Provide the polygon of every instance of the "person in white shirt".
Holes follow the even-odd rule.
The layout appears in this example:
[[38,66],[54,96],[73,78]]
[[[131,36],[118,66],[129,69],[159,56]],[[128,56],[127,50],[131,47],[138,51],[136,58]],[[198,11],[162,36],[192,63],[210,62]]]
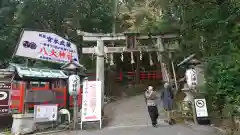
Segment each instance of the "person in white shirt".
[[148,88],[145,92],[145,99],[149,114],[151,119],[152,125],[154,127],[156,127],[157,123],[158,115],[159,117],[158,110],[156,100],[158,98],[156,92],[153,88],[152,86],[148,86]]

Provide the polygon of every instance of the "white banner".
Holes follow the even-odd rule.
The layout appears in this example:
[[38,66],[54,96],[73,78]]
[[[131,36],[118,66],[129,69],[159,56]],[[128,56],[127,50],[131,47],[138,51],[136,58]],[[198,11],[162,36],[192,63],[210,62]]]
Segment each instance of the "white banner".
[[29,58],[42,60],[52,62],[63,63],[67,63],[73,60],[79,63],[77,50],[76,45],[57,35],[53,33],[45,32],[34,31],[28,30],[24,30],[21,35],[19,43],[15,53],[15,55]]
[[101,95],[101,82],[99,81],[84,81],[83,85],[82,102],[82,114],[81,118],[82,122],[87,121],[101,121]]
[[195,69],[187,69],[185,73],[185,75],[188,87],[192,89],[194,89],[197,85],[197,73]]
[[58,106],[57,104],[52,104],[54,105],[35,105],[34,108],[34,119],[38,122],[56,121],[57,120]]
[[161,68],[163,81],[165,82],[169,82],[170,81],[168,73],[166,66],[166,64],[165,63],[161,63]]

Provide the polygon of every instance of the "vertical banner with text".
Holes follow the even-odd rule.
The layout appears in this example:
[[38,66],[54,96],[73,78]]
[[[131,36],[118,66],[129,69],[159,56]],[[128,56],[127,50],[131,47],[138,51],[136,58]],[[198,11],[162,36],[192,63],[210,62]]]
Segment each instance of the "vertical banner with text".
[[161,68],[163,80],[165,82],[170,82],[169,74],[168,73],[167,68],[165,63],[161,63]]
[[83,85],[82,100],[82,117],[81,115],[82,122],[87,121],[101,121],[101,95],[101,81],[84,81]]

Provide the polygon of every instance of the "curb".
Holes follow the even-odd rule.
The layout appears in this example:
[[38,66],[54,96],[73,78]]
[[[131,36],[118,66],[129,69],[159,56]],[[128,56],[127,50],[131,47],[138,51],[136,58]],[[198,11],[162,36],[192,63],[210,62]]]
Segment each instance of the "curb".
[[67,129],[62,129],[64,130],[60,130],[50,131],[42,132],[31,134],[34,135],[38,135],[47,134],[60,132],[65,131],[67,131]]
[[[227,134],[227,131],[219,127],[217,127],[212,124],[209,126],[217,130],[217,131],[221,131],[220,132],[225,134],[226,132]],[[194,123],[186,121],[184,123],[189,126],[195,125],[194,124]]]
[[227,131],[219,127],[217,127],[211,124],[210,126],[223,133],[227,133]]

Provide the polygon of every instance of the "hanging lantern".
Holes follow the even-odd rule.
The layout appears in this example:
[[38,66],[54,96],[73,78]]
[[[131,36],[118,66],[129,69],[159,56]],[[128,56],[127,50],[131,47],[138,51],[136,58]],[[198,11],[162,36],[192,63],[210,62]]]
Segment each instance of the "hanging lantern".
[[110,54],[110,65],[113,66],[114,65],[114,61],[113,54]]
[[124,56],[122,51],[121,56],[120,58],[123,63],[124,60]]
[[152,67],[153,64],[152,57],[150,53],[149,54],[149,58],[150,64]]
[[135,63],[134,59],[133,52],[131,52],[131,64],[134,64]]
[[143,58],[143,55],[141,50],[140,52],[140,60],[144,59]]

